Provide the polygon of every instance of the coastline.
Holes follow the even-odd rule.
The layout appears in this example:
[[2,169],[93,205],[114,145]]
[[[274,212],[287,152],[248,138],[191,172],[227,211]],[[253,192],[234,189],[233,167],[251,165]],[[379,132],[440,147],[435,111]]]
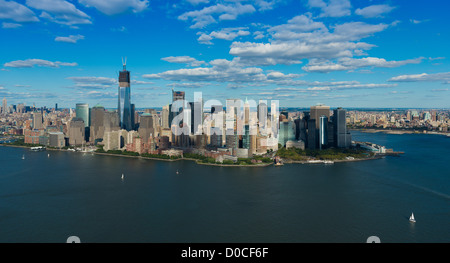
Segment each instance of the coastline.
[[[128,155],[94,152],[86,152],[74,151],[77,153],[88,153],[98,155],[106,156],[123,157],[140,159],[149,160],[163,161],[172,162],[185,160],[189,161],[193,161],[199,165],[203,165],[223,167],[266,167],[274,165],[274,162],[269,163],[247,164],[229,164],[207,163],[203,163],[196,159],[192,158],[185,158],[169,159],[148,157]],[[353,159],[337,160],[321,160],[324,161],[331,161],[335,163],[338,162],[349,162],[366,161],[380,159],[384,157],[383,155],[377,155],[372,157],[366,158]],[[319,163],[311,163],[307,161],[299,161],[287,159],[283,159],[284,164],[325,164],[321,162]],[[0,146],[8,147],[23,148],[32,148],[27,146],[10,145],[0,144]],[[65,149],[45,148],[47,150],[52,151],[56,151],[75,152]]]
[[415,130],[402,130],[382,129],[370,129],[372,128],[366,129],[355,129],[353,128],[348,130],[353,131],[357,131],[365,133],[377,133],[381,132],[381,133],[398,135],[407,134],[422,134],[427,135],[425,134],[436,135],[449,136],[450,133],[436,132],[433,131],[429,132],[427,131],[426,133]]
[[[364,161],[375,160],[380,159],[384,157],[383,155],[377,155],[372,157],[366,158],[357,158],[353,159],[337,160],[320,160],[323,161],[331,161],[335,163],[340,162],[353,162]],[[289,164],[295,163],[296,164],[324,164],[323,162],[315,163],[311,163],[307,161],[298,161],[294,160],[284,159],[284,163]]]

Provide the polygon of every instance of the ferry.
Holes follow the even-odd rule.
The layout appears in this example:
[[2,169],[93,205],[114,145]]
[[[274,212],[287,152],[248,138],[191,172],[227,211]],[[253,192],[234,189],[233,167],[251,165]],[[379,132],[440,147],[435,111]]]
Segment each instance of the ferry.
[[41,146],[36,146],[38,147],[31,147],[30,150],[33,151],[41,151],[45,150],[45,147]]

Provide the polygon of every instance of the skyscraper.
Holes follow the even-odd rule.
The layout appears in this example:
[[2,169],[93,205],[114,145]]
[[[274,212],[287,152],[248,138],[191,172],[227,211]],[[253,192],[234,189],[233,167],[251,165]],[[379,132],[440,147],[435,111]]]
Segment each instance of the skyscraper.
[[124,129],[128,131],[132,130],[132,114],[131,101],[130,78],[130,72],[126,70],[126,59],[124,64],[123,62],[123,70],[119,72],[119,78],[118,99],[118,103],[119,121],[121,129]]
[[3,112],[5,114],[7,111],[7,99],[5,98],[3,98],[2,110],[2,114]]
[[328,141],[328,118],[325,116],[323,115],[319,117],[319,149],[323,149],[327,147]]
[[198,126],[203,124],[203,102],[202,100],[198,100],[194,102],[189,102],[189,106],[191,111],[190,118],[190,122],[189,124],[191,128],[191,134],[201,134],[202,132],[201,126]]
[[97,105],[92,108],[91,112],[90,129],[90,140],[94,142],[98,141],[102,139],[104,135],[104,120],[105,110],[103,106]]
[[90,123],[89,105],[85,103],[79,103],[77,104],[76,105],[76,116],[77,118],[81,118],[84,122],[85,127],[89,127]]
[[155,136],[155,130],[153,118],[152,114],[148,113],[145,113],[141,115],[141,119],[138,132],[139,132],[140,137],[142,138],[144,142],[147,142],[150,137],[151,136]]
[[120,129],[119,114],[115,111],[111,112],[109,111],[105,111],[104,114],[104,124],[103,122],[104,130],[104,134],[107,132],[113,131],[117,131]]
[[41,112],[33,112],[33,121],[32,123],[33,129],[43,129],[43,116]]
[[85,127],[84,120],[80,118],[77,117],[72,119],[70,123],[69,134],[69,144],[72,145],[82,145],[85,141]]
[[185,92],[181,91],[174,91],[172,88],[172,102],[179,100],[185,100]]
[[162,122],[161,126],[163,127],[161,128],[168,128],[170,127],[169,118],[170,113],[170,109],[169,105],[165,105],[167,106],[163,106],[161,116]]
[[346,123],[346,110],[340,107],[336,109],[335,108],[333,116],[334,134],[333,134],[335,138],[334,141],[336,147],[342,148],[346,148],[350,146],[351,144],[351,137],[350,133],[347,132]]
[[330,116],[330,107],[328,106],[322,105],[319,105],[315,106],[311,106],[310,109],[310,118],[315,120],[315,127],[318,131],[320,124],[319,120],[321,116],[326,116],[329,120]]

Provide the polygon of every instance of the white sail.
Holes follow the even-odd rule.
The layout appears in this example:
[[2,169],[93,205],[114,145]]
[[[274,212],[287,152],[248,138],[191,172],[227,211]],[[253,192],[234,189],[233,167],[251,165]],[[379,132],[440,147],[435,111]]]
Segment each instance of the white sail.
[[411,222],[415,222],[416,221],[414,217],[414,214],[412,213],[409,219]]

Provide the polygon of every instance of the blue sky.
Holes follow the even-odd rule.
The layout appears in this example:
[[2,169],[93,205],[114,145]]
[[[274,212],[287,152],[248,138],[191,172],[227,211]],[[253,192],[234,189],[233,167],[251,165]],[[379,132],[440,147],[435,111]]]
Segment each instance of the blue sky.
[[53,107],[56,102],[61,107],[74,107],[76,103],[100,104],[106,107],[117,107],[117,75],[122,66],[121,57],[127,57],[127,68],[132,73],[132,102],[138,107],[160,107],[171,101],[171,88],[185,91],[188,99],[192,99],[194,92],[202,92],[204,100],[215,99],[223,101],[228,98],[279,100],[282,107],[307,107],[320,103],[332,106],[359,107],[450,108],[450,65],[449,60],[450,26],[448,12],[450,5],[449,1],[387,0],[183,0],[176,1],[148,0],[34,0],[12,1],[0,0],[0,50],[0,98],[6,97],[9,103]]

